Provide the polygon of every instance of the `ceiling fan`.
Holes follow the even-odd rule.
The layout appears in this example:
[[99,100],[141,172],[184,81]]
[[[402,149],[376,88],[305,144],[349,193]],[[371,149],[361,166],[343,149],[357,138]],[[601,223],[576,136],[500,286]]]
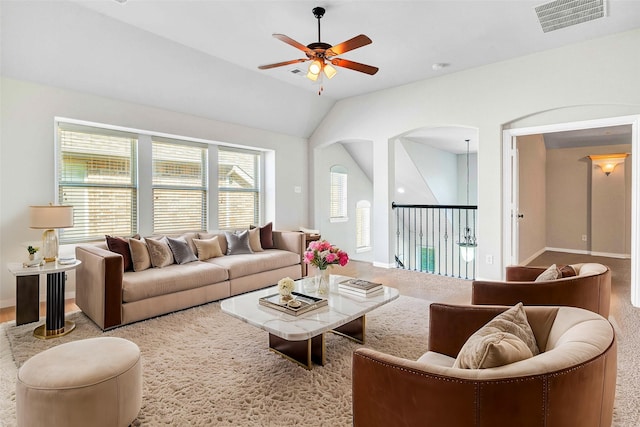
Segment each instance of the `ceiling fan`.
[[[258,68],[262,70],[274,68],[308,61],[312,61],[308,69],[307,78],[313,81],[317,81],[319,77],[322,78],[321,73],[330,79],[336,75],[337,71],[332,65],[350,69],[367,74],[372,75],[377,74],[378,68],[376,67],[336,57],[342,54],[355,49],[372,43],[371,39],[365,35],[361,34],[346,41],[333,46],[321,41],[320,32],[320,21],[325,13],[325,9],[321,7],[315,7],[312,11],[318,22],[318,41],[305,46],[283,34],[273,34],[274,37],[302,51],[306,54],[306,58],[296,59],[282,62],[259,66]],[[319,96],[323,89],[321,85]]]

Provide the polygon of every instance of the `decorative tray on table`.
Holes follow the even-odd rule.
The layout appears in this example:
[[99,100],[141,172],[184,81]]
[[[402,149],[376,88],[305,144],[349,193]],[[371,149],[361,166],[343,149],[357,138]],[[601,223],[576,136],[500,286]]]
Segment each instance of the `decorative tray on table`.
[[[279,293],[259,298],[259,304],[267,307],[272,308],[291,315],[296,316],[328,305],[328,300],[326,299],[303,294],[294,291],[292,294],[293,299],[288,301],[284,301]],[[296,302],[295,301],[299,302],[299,306]]]

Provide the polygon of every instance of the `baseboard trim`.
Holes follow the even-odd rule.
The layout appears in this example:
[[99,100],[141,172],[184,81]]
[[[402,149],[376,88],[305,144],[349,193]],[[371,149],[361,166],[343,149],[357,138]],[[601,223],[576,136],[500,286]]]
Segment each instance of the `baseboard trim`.
[[541,255],[547,250],[546,248],[542,248],[526,259],[520,262],[519,265],[523,265],[525,266],[527,265],[536,258]]
[[394,268],[396,267],[395,263],[386,263],[374,262],[371,264],[375,267],[385,268],[389,269]]

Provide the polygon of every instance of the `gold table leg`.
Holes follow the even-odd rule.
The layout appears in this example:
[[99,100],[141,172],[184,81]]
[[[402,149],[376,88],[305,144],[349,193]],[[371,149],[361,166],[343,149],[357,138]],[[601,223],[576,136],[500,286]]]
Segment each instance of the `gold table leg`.
[[336,328],[330,332],[343,336],[361,344],[365,344],[365,338],[366,320],[364,315],[360,317],[337,328]]
[[296,341],[290,341],[269,333],[269,349],[274,352],[300,365],[309,370],[312,369],[313,362],[320,365],[324,365],[326,361],[325,356],[325,346],[324,333],[306,340]]

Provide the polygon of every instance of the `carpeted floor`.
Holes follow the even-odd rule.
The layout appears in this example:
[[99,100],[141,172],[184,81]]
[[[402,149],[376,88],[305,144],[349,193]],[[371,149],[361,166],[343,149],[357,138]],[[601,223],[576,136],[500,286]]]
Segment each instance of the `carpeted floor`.
[[[144,380],[142,409],[134,425],[210,426],[215,425],[246,426],[351,426],[351,352],[362,345],[333,334],[326,334],[326,364],[309,371],[267,350],[267,334],[221,312],[218,302],[206,305],[109,331],[103,335],[122,337],[137,343],[142,353]],[[427,350],[428,301],[404,296],[367,315],[367,345],[414,360]],[[3,387],[1,419],[9,425],[15,424],[15,397],[14,393],[16,368],[34,354],[64,342],[102,335],[101,331],[79,311],[67,316],[78,324],[73,333],[57,340],[37,340],[32,338],[33,325],[2,326],[2,334],[12,351],[3,360],[13,355],[15,365],[2,364]]]
[[[217,302],[109,331],[103,335],[127,338],[137,343],[142,350],[144,375],[143,406],[135,425],[152,426],[165,425],[292,426],[351,426],[351,353],[359,344],[332,334],[327,334],[327,364],[308,371],[267,350],[267,333],[222,313]],[[402,295],[399,299],[367,315],[367,346],[403,357],[415,359],[427,349],[428,307],[431,301],[466,303],[470,301],[470,282],[408,271],[379,269],[364,263],[353,262],[333,272],[379,281],[399,288]],[[640,328],[640,309],[632,307],[629,301],[629,261],[579,256],[579,260],[563,258],[564,254],[547,253],[532,263],[538,265],[594,261],[612,266],[613,299],[611,320],[618,336],[618,380],[614,416],[614,426],[640,426],[640,411],[636,396],[640,383],[640,334],[632,332]],[[11,322],[0,325],[0,422],[4,426],[15,426],[15,377],[19,366],[32,355],[61,343],[104,334],[81,313],[67,315],[79,325],[72,334],[58,339],[45,341],[34,339],[31,335],[35,324],[16,326]]]

